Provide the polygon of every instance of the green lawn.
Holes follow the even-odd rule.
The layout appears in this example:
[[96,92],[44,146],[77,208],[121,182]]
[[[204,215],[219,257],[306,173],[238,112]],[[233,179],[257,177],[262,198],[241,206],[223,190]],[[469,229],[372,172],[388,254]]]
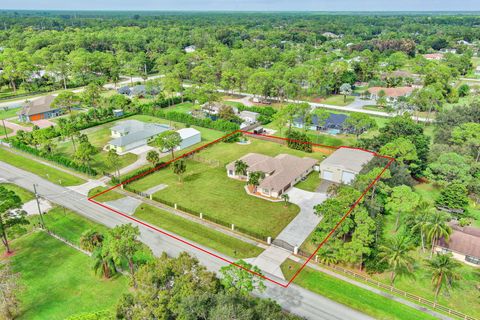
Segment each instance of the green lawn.
[[[125,197],[126,196],[122,195],[116,191],[115,190],[117,189],[113,189],[109,191],[98,196],[94,198],[95,201],[100,202],[104,202],[117,200]],[[90,190],[89,189],[88,197],[91,197],[111,187],[97,187]]]
[[159,227],[172,232],[181,236],[234,258],[238,259],[256,257],[264,250],[260,248],[224,234],[220,232],[183,218],[163,210],[143,203],[135,212],[135,217]]
[[122,294],[128,290],[128,279],[120,275],[113,279],[105,280],[94,274],[91,258],[59,241],[43,232],[36,232],[24,236],[12,242],[15,255],[10,258],[14,271],[19,273],[24,288],[19,297],[21,301],[20,309],[21,313],[18,319],[44,319],[59,320],[78,313],[108,310],[113,311]]
[[20,198],[22,202],[23,203],[27,202],[31,200],[35,199],[35,197],[33,193],[20,187],[19,187],[16,185],[8,183],[1,183],[0,185],[4,187],[9,190],[14,191]]
[[[403,319],[407,320],[414,319],[435,319],[434,317],[409,307],[348,283],[308,267],[302,270],[294,281],[294,283],[314,292],[367,314],[377,319]],[[281,267],[283,272],[287,279],[291,278],[301,265],[291,260],[286,260]]]
[[298,183],[296,186],[297,188],[308,191],[315,192],[319,185],[320,185],[321,181],[319,174],[320,173],[316,171],[312,171],[307,177],[307,179]]
[[0,160],[9,164],[17,167],[31,172],[54,183],[59,184],[63,186],[67,186],[78,185],[82,184],[86,181],[80,178],[40,163],[28,158],[26,158],[8,151],[4,149],[0,148]]
[[21,108],[12,108],[5,110],[2,108],[0,108],[0,120],[3,119],[8,119],[14,117],[16,117],[17,113],[20,109]]
[[181,103],[162,109],[165,111],[172,111],[184,113],[188,113],[188,112],[193,110],[196,108],[200,108],[200,106],[196,105],[198,106],[195,105],[191,102],[183,102],[185,103]]
[[61,237],[75,244],[79,245],[79,240],[83,232],[90,229],[96,230],[104,234],[108,229],[107,227],[83,217],[76,213],[62,207],[55,207],[45,214],[43,216],[46,228]]
[[[214,167],[191,160],[187,160],[187,170],[184,176],[184,184],[178,183],[178,178],[173,172],[171,168],[166,168],[134,182],[130,186],[138,190],[143,191],[160,184],[166,184],[168,187],[154,194],[155,197],[192,209],[203,214],[260,234],[265,237],[270,236],[274,237],[296,216],[300,209],[294,204],[285,208],[282,203],[275,203],[248,195],[244,190],[245,182],[235,180],[227,177],[225,165],[251,152],[255,152],[272,156],[285,153],[302,157],[309,156],[320,160],[324,158],[325,154],[319,152],[311,153],[289,149],[287,146],[271,142],[250,138],[252,144],[242,145],[234,143],[219,143],[200,152],[199,155],[205,159],[218,161],[218,167]],[[225,205],[230,202],[235,205]]]
[[0,136],[1,136],[12,133],[13,131],[13,130],[7,127],[4,128],[2,124],[0,122]]
[[329,105],[342,106],[347,106],[352,103],[355,99],[353,96],[347,96],[346,101],[344,100],[344,96],[342,95],[333,95],[321,101],[321,103]]

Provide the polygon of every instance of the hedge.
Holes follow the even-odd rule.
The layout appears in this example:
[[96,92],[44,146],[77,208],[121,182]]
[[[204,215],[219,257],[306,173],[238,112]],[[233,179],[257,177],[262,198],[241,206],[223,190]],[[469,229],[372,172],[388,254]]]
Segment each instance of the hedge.
[[88,166],[76,163],[69,158],[65,157],[61,155],[48,153],[46,154],[34,148],[20,142],[16,140],[12,140],[11,143],[12,147],[27,153],[43,158],[61,165],[75,170],[92,176],[97,176],[97,171]]

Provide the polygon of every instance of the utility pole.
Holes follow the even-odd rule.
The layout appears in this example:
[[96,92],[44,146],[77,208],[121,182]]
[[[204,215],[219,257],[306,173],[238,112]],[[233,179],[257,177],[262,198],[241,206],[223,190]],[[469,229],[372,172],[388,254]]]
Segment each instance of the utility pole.
[[10,139],[8,137],[6,126],[3,118],[2,120],[3,126],[6,138],[8,139],[6,140]]
[[45,228],[45,225],[42,214],[40,206],[38,194],[36,188],[36,184],[33,184],[35,196],[36,198],[37,206],[41,222],[42,228],[46,229]]

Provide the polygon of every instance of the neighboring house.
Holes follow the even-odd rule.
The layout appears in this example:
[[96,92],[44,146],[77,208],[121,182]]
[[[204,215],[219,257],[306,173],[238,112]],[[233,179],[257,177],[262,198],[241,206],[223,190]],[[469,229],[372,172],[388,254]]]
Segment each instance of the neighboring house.
[[444,54],[442,53],[432,53],[430,54],[424,54],[423,57],[428,60],[435,60],[440,61],[438,60],[443,60],[444,56]]
[[440,50],[443,53],[450,53],[455,54],[457,53],[457,49],[453,48],[444,48]]
[[462,39],[462,40],[457,41],[457,44],[462,45],[470,46],[473,45],[473,44],[469,42]]
[[273,198],[278,198],[310,173],[314,168],[318,161],[311,158],[302,158],[286,154],[282,154],[272,157],[266,155],[254,153],[249,153],[238,160],[244,161],[248,165],[246,177],[235,173],[235,161],[230,163],[226,167],[228,177],[241,180],[248,180],[249,173],[260,171],[265,174],[265,178],[260,183],[256,192],[263,196]]
[[129,95],[131,94],[131,92],[130,87],[126,86],[123,86],[121,87],[116,91],[120,94]]
[[185,149],[191,146],[201,142],[201,133],[197,130],[193,128],[184,128],[176,131],[181,135],[182,142],[177,150],[180,150]]
[[320,163],[320,178],[326,180],[338,183],[350,184],[360,172],[365,165],[373,159],[374,155],[370,152],[342,147],[338,149]]
[[[338,114],[330,113],[329,117],[326,119],[325,124],[320,124],[318,120],[318,115],[312,115],[311,119],[311,123],[307,129],[319,131],[323,131],[331,129],[344,130],[344,123],[348,116],[343,114]],[[295,118],[293,124],[293,126],[297,128],[304,128],[304,122],[303,118]]]
[[19,117],[19,121],[25,122],[29,122],[44,119],[48,119],[56,117],[62,114],[62,110],[59,108],[54,108],[50,106],[56,97],[52,95],[51,95],[41,97],[29,102],[17,113]]
[[130,88],[130,96],[143,97],[148,94],[147,93],[146,86],[144,85],[137,85]]
[[379,94],[382,90],[383,91],[388,102],[394,102],[398,100],[398,98],[403,97],[407,97],[411,95],[415,88],[406,86],[404,87],[387,88],[385,87],[372,87],[367,90],[367,93],[371,95],[368,97],[372,100],[378,100],[379,98]]
[[186,53],[192,53],[196,51],[196,47],[195,45],[192,45],[185,47],[184,50]]
[[480,229],[478,228],[467,226],[462,228],[455,220],[449,223],[453,231],[447,242],[443,237],[437,242],[435,250],[444,253],[451,252],[454,258],[465,263],[473,266],[480,267]]
[[246,123],[249,124],[253,124],[257,122],[260,115],[259,113],[245,110],[246,111],[242,111],[239,113],[239,117]]
[[322,37],[323,36],[327,38],[332,39],[342,38],[344,36],[342,35],[338,35],[334,33],[330,32],[326,32],[322,33]]
[[111,128],[111,135],[113,139],[107,144],[107,149],[113,149],[117,151],[117,153],[123,153],[136,148],[146,145],[148,141],[161,133],[171,129],[169,126],[161,124],[147,123],[135,120],[126,120]]
[[[228,106],[224,104],[219,102],[207,102],[201,106],[203,112],[204,111],[206,114],[211,115],[218,115],[221,108],[226,106]],[[238,114],[238,108],[231,106],[235,114]]]
[[123,109],[116,109],[112,110],[114,116],[116,117],[120,117],[124,115],[124,113]]

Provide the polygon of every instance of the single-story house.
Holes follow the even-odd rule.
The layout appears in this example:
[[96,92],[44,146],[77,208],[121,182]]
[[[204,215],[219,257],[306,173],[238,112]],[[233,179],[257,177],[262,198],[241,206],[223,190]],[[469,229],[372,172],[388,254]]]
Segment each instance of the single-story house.
[[248,124],[252,124],[257,122],[260,115],[259,113],[245,110],[246,111],[241,111],[239,114],[239,116],[244,122]]
[[19,121],[25,122],[29,122],[43,119],[47,119],[56,117],[62,114],[62,110],[59,108],[55,108],[51,106],[52,103],[55,98],[52,94],[47,96],[44,96],[28,102],[21,110],[17,113],[19,117]]
[[119,154],[147,144],[150,139],[166,131],[171,129],[169,126],[161,124],[147,123],[135,120],[126,120],[111,128],[111,135],[113,139],[107,144],[107,149],[115,149]]
[[126,95],[130,95],[131,94],[131,90],[129,86],[123,86],[117,89],[117,93]]
[[[207,102],[201,106],[202,111],[207,114],[210,115],[218,115],[220,111],[223,107],[228,107],[228,105],[218,102]],[[231,106],[235,114],[238,114],[238,108]]]
[[140,97],[144,97],[147,93],[146,86],[144,85],[137,85],[130,88],[130,95],[133,96]]
[[343,147],[338,149],[320,163],[320,178],[326,180],[338,183],[350,184],[360,172],[365,165],[373,159],[374,155],[370,152]]
[[452,229],[452,233],[447,241],[443,238],[438,240],[435,248],[437,252],[452,253],[454,258],[465,263],[473,266],[480,267],[480,228],[468,226],[463,227],[459,225],[457,221],[451,221],[449,224]]
[[435,61],[443,60],[444,58],[444,54],[442,53],[433,53],[429,54],[424,54],[423,57],[428,60],[437,60]]
[[388,88],[384,87],[372,87],[367,90],[367,91],[370,95],[369,99],[374,100],[378,100],[379,98],[379,94],[382,90],[385,94],[386,99],[390,102],[394,102],[398,100],[398,98],[403,97],[407,97],[411,95],[415,88],[407,86],[403,87]]
[[247,180],[250,173],[259,171],[265,173],[265,178],[260,181],[257,191],[262,196],[273,198],[278,198],[311,172],[314,168],[318,161],[309,157],[302,158],[286,154],[280,154],[274,157],[256,153],[250,153],[238,159],[247,164],[247,176],[235,174],[235,161],[230,163],[226,167],[228,177],[241,180]]
[[[330,113],[328,118],[326,119],[325,124],[319,124],[319,120],[317,115],[312,115],[310,127],[307,129],[321,131],[325,130],[334,129],[343,130],[343,126],[345,121],[348,117],[347,115],[341,114]],[[303,118],[295,118],[293,124],[293,126],[297,128],[304,128],[304,123]]]
[[180,134],[182,141],[178,149],[179,150],[180,150],[184,149],[201,142],[201,132],[193,128],[184,128],[176,131]]

